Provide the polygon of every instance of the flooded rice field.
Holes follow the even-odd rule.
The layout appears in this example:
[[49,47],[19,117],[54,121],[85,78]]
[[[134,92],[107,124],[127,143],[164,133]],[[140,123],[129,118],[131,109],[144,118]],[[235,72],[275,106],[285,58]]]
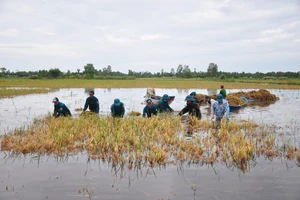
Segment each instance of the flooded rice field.
[[[77,108],[83,108],[85,101],[88,96],[90,89],[73,89],[61,89],[55,92],[46,94],[36,94],[0,99],[0,134],[4,134],[6,132],[15,128],[28,126],[34,118],[42,117],[49,113],[53,113],[53,106],[52,99],[57,96],[61,102],[65,103],[75,117],[81,113],[74,110]],[[284,127],[294,127],[296,132],[300,125],[300,121],[298,113],[300,110],[300,90],[269,90],[273,94],[275,94],[280,99],[273,104],[268,104],[264,106],[247,106],[236,112],[230,112],[230,118],[235,118],[248,120],[249,119],[259,123],[272,123]],[[125,104],[125,114],[132,111],[136,111],[141,113],[145,105],[143,103],[146,92],[146,88],[122,89],[96,89],[92,88],[95,92],[95,96],[99,99],[100,105],[100,115],[109,115],[110,111],[110,107],[115,98],[119,98]],[[184,89],[156,89],[156,94],[161,96],[165,93],[176,97],[171,106],[175,111],[179,111],[184,107],[185,103],[184,99],[190,92],[195,91],[199,94],[216,94],[218,90]],[[201,111],[205,119],[207,115],[207,106],[201,106]],[[227,93],[231,93],[241,91],[252,91],[248,89],[249,90],[227,90]]]
[[[62,159],[53,157],[30,155],[8,158],[5,152],[1,152],[0,159],[0,199],[117,199],[231,199],[300,199],[299,187],[300,183],[300,169],[296,162],[282,159],[267,160],[263,157],[259,157],[255,162],[251,162],[251,169],[247,173],[242,173],[236,168],[217,163],[216,165],[188,165],[184,163],[158,168],[143,168],[139,170],[133,170],[114,168],[110,164],[99,161],[90,161],[84,153]],[[0,99],[0,134],[2,135],[15,128],[26,127],[31,124],[32,120],[53,112],[52,98],[57,97],[71,109],[74,118],[81,113],[74,110],[77,108],[82,108],[88,95],[89,89],[61,89],[53,93],[21,96],[17,97]],[[300,90],[268,90],[280,98],[275,103],[263,106],[249,105],[236,112],[230,112],[230,119],[253,120],[260,124],[276,124],[278,133],[285,135],[289,139],[294,141],[295,147],[299,148],[300,134],[300,121],[299,117],[300,105]],[[100,101],[100,115],[109,115],[109,108],[115,98],[119,98],[125,105],[126,114],[132,111],[142,112],[144,97],[147,88],[131,89],[101,89],[95,88],[95,95]],[[175,99],[171,106],[175,111],[180,111],[185,105],[184,99],[190,92],[195,91],[200,94],[215,94],[218,90],[180,89],[156,89],[156,96],[165,94],[174,95]],[[201,111],[204,119],[209,118],[207,106],[201,106]],[[228,93],[240,91],[241,90],[227,90]]]

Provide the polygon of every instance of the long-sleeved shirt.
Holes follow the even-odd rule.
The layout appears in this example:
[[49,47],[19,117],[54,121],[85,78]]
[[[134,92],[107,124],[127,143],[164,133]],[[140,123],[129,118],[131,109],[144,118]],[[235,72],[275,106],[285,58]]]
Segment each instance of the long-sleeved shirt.
[[71,117],[71,113],[70,111],[64,103],[60,102],[56,105],[54,105],[54,116],[56,117],[60,117],[61,115],[66,116],[70,115]]
[[158,104],[158,110],[160,113],[169,111],[172,112],[173,112],[173,109],[169,106],[168,102],[163,100],[164,99],[161,99]]
[[189,112],[189,115],[194,116],[196,116],[200,121],[201,117],[201,112],[199,108],[198,104],[197,104],[193,102],[194,103],[188,104],[179,112],[179,114],[180,116],[188,112]]
[[112,104],[110,110],[111,108],[111,115],[114,117],[119,117],[123,118],[124,114],[125,114],[125,110],[124,105],[121,101],[120,104],[121,105],[116,106],[118,105]]
[[147,117],[151,117],[153,115],[151,114],[156,115],[157,113],[157,107],[153,104],[152,103],[151,107],[145,106],[143,110],[143,116],[144,118],[147,114]]
[[197,98],[193,97],[195,103],[199,104],[203,102],[203,100],[202,99],[198,100]]
[[99,114],[100,109],[99,108],[99,103],[98,99],[94,96],[92,97],[88,97],[86,100],[83,111],[85,111],[87,110],[88,107],[90,111]]
[[211,108],[210,109],[212,114],[213,108],[213,104],[217,101],[211,98],[209,101],[210,106]]
[[229,118],[229,106],[228,101],[223,99],[223,102],[222,103],[218,103],[217,101],[212,104],[211,111],[212,114],[215,115],[217,121],[220,121],[225,114],[226,121],[227,120],[228,122]]

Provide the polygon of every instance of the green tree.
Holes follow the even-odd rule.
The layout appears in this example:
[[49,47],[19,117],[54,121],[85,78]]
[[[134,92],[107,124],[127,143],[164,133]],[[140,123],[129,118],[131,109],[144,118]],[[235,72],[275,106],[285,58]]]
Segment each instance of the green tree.
[[84,71],[83,71],[86,76],[86,78],[94,78],[94,76],[96,72],[95,68],[94,68],[93,64],[88,64],[84,66]]
[[207,73],[209,77],[216,77],[218,72],[218,68],[217,64],[213,63],[209,63],[208,70],[207,68]]
[[164,71],[165,70],[161,69],[161,76],[164,76]]
[[183,68],[182,64],[179,64],[178,68],[177,66],[176,75],[178,77],[182,77],[183,69]]
[[191,70],[190,69],[188,65],[184,65],[183,70],[183,77],[186,78],[191,78],[192,76]]
[[55,69],[50,69],[49,72],[49,76],[52,78],[57,78],[63,73],[57,68],[53,68]]
[[4,67],[0,68],[0,69],[3,74],[5,74],[6,70],[6,69],[7,68]]
[[171,73],[172,76],[176,75],[175,74],[175,70],[176,69],[172,68],[170,73]]
[[133,71],[129,69],[128,72],[129,77],[130,76],[134,76],[134,72]]
[[110,74],[112,73],[112,69],[111,65],[108,65],[107,68],[107,73]]

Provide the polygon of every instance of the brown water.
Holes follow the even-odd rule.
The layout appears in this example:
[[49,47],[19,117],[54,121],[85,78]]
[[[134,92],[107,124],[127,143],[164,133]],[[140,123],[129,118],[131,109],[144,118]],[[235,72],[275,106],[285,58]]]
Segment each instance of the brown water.
[[[0,155],[0,199],[26,199],[30,200],[51,199],[149,199],[155,200],[160,199],[211,199],[215,200],[268,199],[283,199],[300,200],[300,169],[294,161],[279,160],[267,161],[261,156],[256,162],[252,161],[250,170],[244,174],[235,168],[226,166],[221,163],[217,163],[213,166],[209,165],[195,165],[189,166],[185,164],[170,165],[165,168],[145,168],[141,171],[120,171],[116,174],[109,164],[96,161],[87,162],[87,156],[83,154],[70,157],[66,160],[60,160],[53,157],[43,157],[39,158],[34,155],[20,156],[16,158],[7,158],[3,152]],[[34,117],[42,116],[53,110],[52,98],[56,96],[64,102],[76,116],[75,108],[82,107],[87,96],[85,89],[63,89],[54,93],[38,95],[29,95],[7,99],[0,99],[1,118],[1,128],[2,134],[10,129],[22,126],[26,127]],[[300,128],[300,120],[299,116],[300,106],[300,90],[269,90],[281,99],[270,105],[264,107],[256,106],[249,106],[229,115],[231,119],[252,119],[260,123],[276,124],[278,133],[282,133],[289,138],[294,141],[295,146],[299,148]],[[100,101],[101,114],[107,114],[114,98],[119,97],[125,104],[127,113],[132,110],[141,112],[143,107],[142,102],[146,89],[95,89],[96,95]],[[180,110],[185,104],[184,99],[187,94],[194,90],[156,89],[158,95],[166,93],[177,96],[171,106],[176,110]],[[208,117],[205,107],[200,107],[203,115]],[[207,94],[208,90],[195,90],[200,93]],[[82,189],[86,188],[90,191],[90,195]],[[234,92],[238,90],[230,90],[227,92]]]

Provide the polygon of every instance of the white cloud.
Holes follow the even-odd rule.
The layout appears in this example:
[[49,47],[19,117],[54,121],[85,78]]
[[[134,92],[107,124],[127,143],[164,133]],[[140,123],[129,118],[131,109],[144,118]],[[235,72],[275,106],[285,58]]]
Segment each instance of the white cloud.
[[0,31],[0,36],[9,37],[15,37],[19,35],[19,31],[18,30],[14,28],[9,28],[11,29],[8,29]]
[[23,43],[0,43],[0,52],[4,53],[11,52],[11,53],[21,57],[26,56],[48,56],[73,57],[79,56],[76,52],[72,47],[73,46],[69,46],[62,44],[55,43],[49,44],[43,44]]
[[52,36],[56,35],[55,31],[52,29],[51,29],[44,27],[35,27],[30,29],[32,30],[32,31],[39,34],[48,36]]
[[170,37],[171,36],[159,34],[147,34],[149,35],[145,35],[141,36],[141,40],[151,40],[162,39],[166,39]]

